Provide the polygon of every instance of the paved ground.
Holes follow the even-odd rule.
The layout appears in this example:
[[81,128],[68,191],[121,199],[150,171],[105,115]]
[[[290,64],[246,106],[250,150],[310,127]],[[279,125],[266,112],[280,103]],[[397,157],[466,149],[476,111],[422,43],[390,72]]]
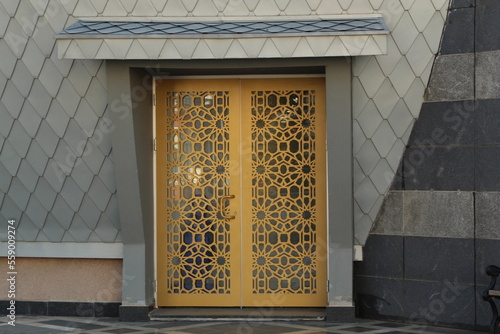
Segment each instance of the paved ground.
[[327,323],[322,321],[288,322],[263,322],[255,321],[249,322],[241,321],[221,322],[156,322],[158,321],[134,323],[119,322],[117,318],[86,318],[64,317],[22,316],[17,316],[15,327],[8,325],[6,316],[0,319],[0,333],[32,333],[36,334],[63,333],[110,333],[119,334],[123,333],[142,334],[162,333],[181,334],[193,333],[208,334],[276,334],[284,333],[289,334],[323,334],[384,333],[401,334],[416,333],[465,334],[474,334],[479,332],[434,327],[368,320],[360,320],[356,323],[340,324]]

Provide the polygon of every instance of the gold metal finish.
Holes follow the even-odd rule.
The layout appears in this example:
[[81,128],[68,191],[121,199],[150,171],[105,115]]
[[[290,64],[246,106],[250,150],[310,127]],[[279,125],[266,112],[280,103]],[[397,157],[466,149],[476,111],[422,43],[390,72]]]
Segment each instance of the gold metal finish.
[[234,199],[235,197],[235,195],[231,195],[227,196],[223,196],[219,198],[220,217],[221,215],[222,219],[226,219],[231,220],[236,218],[236,216],[234,215],[230,215],[226,214],[226,210],[225,203],[227,200]]
[[[226,194],[239,193],[239,175],[231,175],[230,170],[238,170],[238,151],[239,133],[230,131],[239,124],[239,93],[237,81],[166,80],[159,84],[157,96],[157,140],[158,228],[157,232],[158,248],[158,306],[198,305],[203,306],[238,306],[240,302],[240,228],[229,224],[228,217],[221,216],[220,198],[229,198]],[[230,202],[227,209],[234,211]]]
[[158,278],[158,306],[326,306],[326,206],[325,101],[324,80],[319,78],[300,79],[204,80],[164,80],[157,89]]

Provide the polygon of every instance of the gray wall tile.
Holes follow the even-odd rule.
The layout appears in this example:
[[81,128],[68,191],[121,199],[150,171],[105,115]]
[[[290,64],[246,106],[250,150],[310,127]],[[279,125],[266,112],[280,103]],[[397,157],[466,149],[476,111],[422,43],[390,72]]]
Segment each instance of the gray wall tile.
[[75,181],[71,178],[67,178],[62,189],[60,193],[70,207],[73,211],[77,212],[81,204],[82,198],[83,200],[84,193],[78,186]]
[[38,130],[40,124],[42,120],[29,101],[25,101],[21,113],[19,117],[19,121],[30,137],[34,138]]
[[96,228],[101,212],[94,203],[89,197],[88,195],[85,195],[82,204],[78,213],[85,223],[89,228],[89,229],[93,231]]
[[0,39],[0,59],[2,59],[2,62],[0,62],[0,71],[8,78],[10,78],[14,70],[16,62],[16,57],[12,52],[10,48],[7,44],[3,38],[1,41]]
[[488,302],[482,299],[482,294],[486,287],[484,286],[476,286],[476,306],[475,304],[476,310],[475,314],[476,316],[476,328],[478,331],[489,332],[489,328],[492,317],[492,313],[491,308]]
[[[47,218],[46,222],[44,226],[43,232],[49,241],[54,242],[60,242],[65,232],[65,228],[59,224],[60,219],[56,218],[53,214],[49,214]],[[66,218],[69,219],[71,218]]]
[[75,163],[71,172],[71,175],[73,179],[84,192],[87,192],[91,186],[94,175],[91,171],[86,164],[82,158],[78,158]]
[[76,242],[87,242],[88,239],[91,232],[91,231],[82,219],[77,213],[74,217],[71,225],[68,231]]
[[406,191],[404,198],[404,233],[408,236],[424,236],[441,237],[472,238],[474,233],[473,226],[473,196],[471,192],[451,192],[423,191],[414,192]]
[[6,107],[2,104],[4,103],[0,102],[0,136],[4,137],[5,138],[7,137],[10,131],[14,121],[13,117],[8,113]]
[[404,154],[403,176],[404,190],[433,190],[456,191],[469,191],[474,190],[474,148],[471,146],[451,146],[447,147],[425,146],[419,147],[409,147]]
[[116,228],[109,220],[106,215],[101,215],[99,222],[95,230],[94,231],[99,237],[103,242],[114,242],[119,231]]
[[68,115],[68,116],[73,117],[75,114],[79,104],[81,98],[70,82],[66,77],[62,83],[61,88],[57,97],[57,100],[62,107]]
[[45,178],[40,178],[36,188],[34,194],[39,201],[47,211],[51,210],[54,204],[57,194],[55,190],[50,185]]
[[367,240],[367,242],[363,249],[363,254],[364,258],[362,262],[355,262],[355,275],[362,276],[368,276],[392,278],[403,278],[403,271],[404,265],[403,261],[404,247],[403,236],[377,235],[370,235]]
[[500,173],[498,172],[500,168],[500,145],[495,146],[477,146],[475,152],[475,158],[476,164],[475,168],[476,190],[481,191],[496,191],[500,190]]
[[12,175],[11,174],[4,165],[4,164],[0,162],[0,192],[5,193],[8,191],[12,179]]
[[387,195],[382,206],[379,214],[371,231],[372,234],[397,235],[403,235],[403,199],[404,193],[400,191],[390,191]]
[[106,187],[99,177],[95,177],[89,190],[88,193],[89,196],[99,209],[101,211],[105,211],[106,208],[111,195],[110,191]]
[[66,131],[67,126],[70,119],[61,106],[56,100],[53,100],[49,109],[49,111],[45,119],[50,126],[57,135],[58,137],[62,137]]
[[39,177],[33,169],[28,162],[28,161],[23,159],[20,165],[20,167],[18,171],[18,176],[20,180],[29,192],[32,193],[35,189]]
[[48,124],[47,122],[42,122],[38,131],[37,135],[35,139],[47,155],[48,157],[52,157],[59,142],[59,138]]
[[17,207],[23,211],[26,209],[29,200],[30,194],[30,193],[23,184],[18,177],[14,177],[13,179],[10,187],[8,193],[11,199],[16,203]]
[[31,141],[30,137],[18,121],[15,121],[13,126],[9,137],[9,141],[17,152],[20,157],[25,157],[29,148]]
[[476,238],[493,239],[500,239],[499,219],[500,215],[500,192],[477,192],[475,200],[476,234]]
[[498,19],[500,16],[500,3],[493,1],[485,2],[487,1],[478,1],[478,5],[476,9],[479,18],[476,23],[476,51],[478,52],[494,50],[500,50],[500,41],[498,37],[498,32],[500,29],[500,22]]
[[48,160],[47,156],[40,146],[36,141],[32,141],[26,157],[26,159],[34,170],[39,176],[43,175]]
[[[500,248],[500,240],[485,239],[481,239],[477,238],[475,242],[476,261],[475,266],[477,280],[477,284],[485,286],[489,283],[490,277],[485,274],[486,267],[489,265],[495,265],[500,267],[500,259],[498,256],[498,251]],[[497,284],[499,283],[497,280]]]
[[34,225],[36,225],[36,228],[41,229],[43,228],[48,212],[38,200],[35,196],[31,196],[30,199],[28,206],[25,213],[30,218]]
[[444,325],[453,327],[473,329],[475,324],[475,286],[460,284],[451,279],[435,282],[411,280],[405,280],[404,285],[406,294],[404,297],[404,306],[410,321],[432,326]]
[[409,140],[408,146],[437,146],[460,145],[474,145],[474,128],[475,102],[471,101],[437,102],[425,103],[422,106],[418,121],[416,122]]
[[450,3],[450,8],[453,9],[459,8],[470,7],[475,5],[475,0],[452,0],[451,5]]
[[482,145],[500,144],[500,99],[490,99],[486,100],[477,100],[477,109],[475,115],[475,144]]
[[20,241],[31,241],[36,240],[38,235],[39,235],[39,230],[36,226],[26,214],[23,214],[21,218],[17,220],[18,224],[18,226],[16,230],[17,237],[16,239]]
[[457,54],[453,55],[441,55],[436,58],[429,84],[427,91],[427,101],[446,101],[469,100],[474,98],[474,54]]
[[405,308],[403,299],[405,291],[403,280],[386,278],[371,277],[355,276],[355,299],[359,301],[357,305],[358,316],[363,317],[381,319],[409,319]]
[[[59,194],[56,199],[55,203],[51,211],[52,214],[55,218],[59,225],[63,227],[64,229],[68,229],[71,224],[72,218],[75,213],[67,203],[65,199]],[[57,238],[51,238],[53,237],[46,232],[44,233],[52,240],[57,240]],[[58,232],[59,228],[54,227]]]
[[19,222],[21,218],[22,214],[21,210],[17,205],[11,198],[10,195],[7,194],[4,198],[1,209],[2,215],[7,219],[13,219]]
[[476,53],[476,70],[475,74],[476,86],[476,95],[478,99],[495,99],[500,98],[500,51],[490,51],[488,52],[484,52]]
[[24,102],[24,98],[23,97],[15,86],[11,81],[7,81],[3,94],[1,101],[3,103],[7,110],[12,116],[12,117],[17,119],[21,110],[22,106]]
[[[467,53],[474,52],[474,48],[475,8],[468,7],[470,8],[463,8],[451,10],[449,11],[447,20],[444,31],[440,49],[440,54],[448,54]],[[455,1],[454,5],[459,5]]]
[[28,97],[28,101],[34,106],[36,111],[40,117],[44,118],[48,112],[52,99],[45,88],[44,88],[42,83],[37,79],[35,79]]
[[475,276],[474,267],[474,242],[472,238],[467,239],[428,237],[405,237],[404,243],[404,247],[405,279],[423,280],[430,281],[442,281],[446,280],[469,284],[473,284]]
[[9,141],[5,141],[1,151],[0,152],[0,160],[8,171],[10,175],[16,175],[21,161],[21,158]]
[[74,119],[71,119],[67,125],[66,132],[64,136],[65,142],[69,145],[69,149],[76,154],[77,157],[80,157],[86,155],[87,149],[88,136],[84,133],[82,129]]

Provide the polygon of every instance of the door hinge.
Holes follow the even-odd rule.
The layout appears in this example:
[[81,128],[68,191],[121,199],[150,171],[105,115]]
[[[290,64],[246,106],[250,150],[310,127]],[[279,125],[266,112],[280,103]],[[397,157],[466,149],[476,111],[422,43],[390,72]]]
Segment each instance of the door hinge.
[[153,151],[157,152],[156,151],[157,149],[156,148],[156,138],[154,138],[153,141]]
[[153,94],[153,105],[156,106],[156,94]]
[[327,292],[330,292],[330,282],[331,281],[327,280]]

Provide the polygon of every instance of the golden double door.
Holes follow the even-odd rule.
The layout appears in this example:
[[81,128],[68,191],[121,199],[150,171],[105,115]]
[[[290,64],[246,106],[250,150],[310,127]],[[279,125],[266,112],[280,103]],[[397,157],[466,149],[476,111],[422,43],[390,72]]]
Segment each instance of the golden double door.
[[163,80],[158,82],[156,91],[157,229],[157,306],[326,306],[326,234],[325,88],[323,78],[281,79],[201,79]]

